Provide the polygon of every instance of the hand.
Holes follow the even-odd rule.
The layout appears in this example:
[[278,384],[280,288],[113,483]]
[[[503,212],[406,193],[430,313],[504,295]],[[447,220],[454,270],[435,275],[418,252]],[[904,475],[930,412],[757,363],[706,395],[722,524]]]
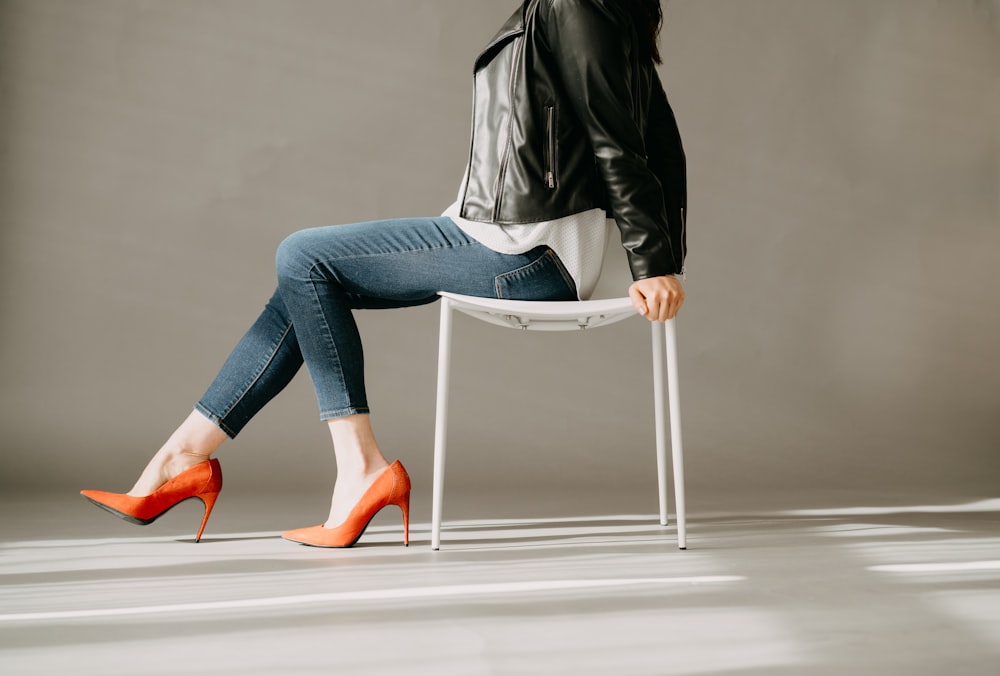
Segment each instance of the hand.
[[658,321],[662,322],[674,318],[677,314],[685,299],[685,294],[680,280],[673,276],[660,276],[638,280],[629,287],[629,295],[637,312],[651,321]]

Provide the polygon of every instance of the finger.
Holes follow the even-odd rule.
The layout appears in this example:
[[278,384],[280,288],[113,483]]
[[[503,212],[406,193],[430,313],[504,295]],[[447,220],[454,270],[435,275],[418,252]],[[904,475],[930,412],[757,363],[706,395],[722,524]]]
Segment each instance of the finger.
[[679,310],[681,299],[681,295],[673,292],[670,297],[668,305],[666,320],[671,320],[675,318]]
[[670,307],[669,296],[661,296],[656,299],[656,320],[660,322],[666,321],[668,317]]
[[671,291],[668,294],[664,302],[665,308],[665,315],[664,320],[670,320],[674,318],[679,310],[681,305],[683,302],[683,292]]
[[647,303],[649,307],[649,311],[647,315],[647,319],[651,321],[659,321],[660,311],[660,306],[654,297],[647,298]]
[[675,317],[677,310],[677,300],[676,295],[672,294],[671,295],[665,304],[665,314],[664,321],[669,321]]
[[629,294],[633,306],[638,314],[646,316],[648,312],[648,306],[642,294],[634,285],[629,288]]

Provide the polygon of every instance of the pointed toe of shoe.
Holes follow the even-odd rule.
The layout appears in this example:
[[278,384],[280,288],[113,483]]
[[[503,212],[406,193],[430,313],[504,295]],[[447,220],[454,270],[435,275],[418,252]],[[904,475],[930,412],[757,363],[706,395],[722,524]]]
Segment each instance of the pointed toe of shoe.
[[81,490],[80,494],[96,506],[122,519],[138,525],[147,525],[151,520],[142,515],[134,514],[135,499],[128,495],[96,490]]
[[289,530],[281,534],[282,538],[296,543],[313,546],[327,546],[329,545],[319,544],[327,539],[324,535],[324,531],[328,531],[323,525],[307,527]]
[[93,504],[115,512],[120,512],[125,506],[127,495],[120,494],[96,490],[81,490],[80,494]]
[[361,536],[364,528],[351,527],[342,525],[335,528],[328,528],[323,525],[315,526],[291,530],[281,534],[284,539],[301,544],[314,547],[329,548],[348,548],[353,546]]

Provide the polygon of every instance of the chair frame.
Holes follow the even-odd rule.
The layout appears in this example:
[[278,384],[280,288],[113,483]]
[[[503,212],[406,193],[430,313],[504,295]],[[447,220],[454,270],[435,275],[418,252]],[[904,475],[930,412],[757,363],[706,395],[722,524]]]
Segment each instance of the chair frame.
[[[432,496],[432,550],[440,550],[443,492],[447,438],[450,367],[454,312],[458,311],[489,323],[524,330],[550,330],[561,331],[592,328],[620,321],[636,314],[629,298],[582,301],[516,301],[474,297],[442,292],[441,299]],[[683,460],[677,367],[677,348],[675,319],[663,323],[651,321],[656,450],[660,525],[668,525],[668,501],[666,447],[667,426],[664,417],[664,396],[668,395],[670,436],[678,544],[680,550],[686,549],[686,519]],[[666,374],[667,393],[664,392],[664,370]],[[666,355],[666,369],[664,369],[664,351]]]

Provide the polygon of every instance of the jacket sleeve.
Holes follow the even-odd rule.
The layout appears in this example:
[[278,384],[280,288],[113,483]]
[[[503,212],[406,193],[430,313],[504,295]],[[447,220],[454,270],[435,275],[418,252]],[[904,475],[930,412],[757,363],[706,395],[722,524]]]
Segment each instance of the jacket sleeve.
[[682,272],[683,251],[675,251],[670,233],[674,225],[668,221],[666,203],[660,182],[647,160],[644,133],[635,120],[644,118],[634,107],[643,104],[640,93],[632,91],[632,83],[638,81],[627,51],[631,27],[621,11],[599,0],[540,0],[539,25],[554,55],[569,104],[587,132],[606,191],[609,208],[621,232],[623,248],[627,249],[633,280]]
[[650,101],[646,121],[645,140],[649,165],[662,187],[672,251],[679,255],[679,260],[683,268],[687,250],[686,234],[687,200],[686,158],[675,117],[657,74],[653,70]]

